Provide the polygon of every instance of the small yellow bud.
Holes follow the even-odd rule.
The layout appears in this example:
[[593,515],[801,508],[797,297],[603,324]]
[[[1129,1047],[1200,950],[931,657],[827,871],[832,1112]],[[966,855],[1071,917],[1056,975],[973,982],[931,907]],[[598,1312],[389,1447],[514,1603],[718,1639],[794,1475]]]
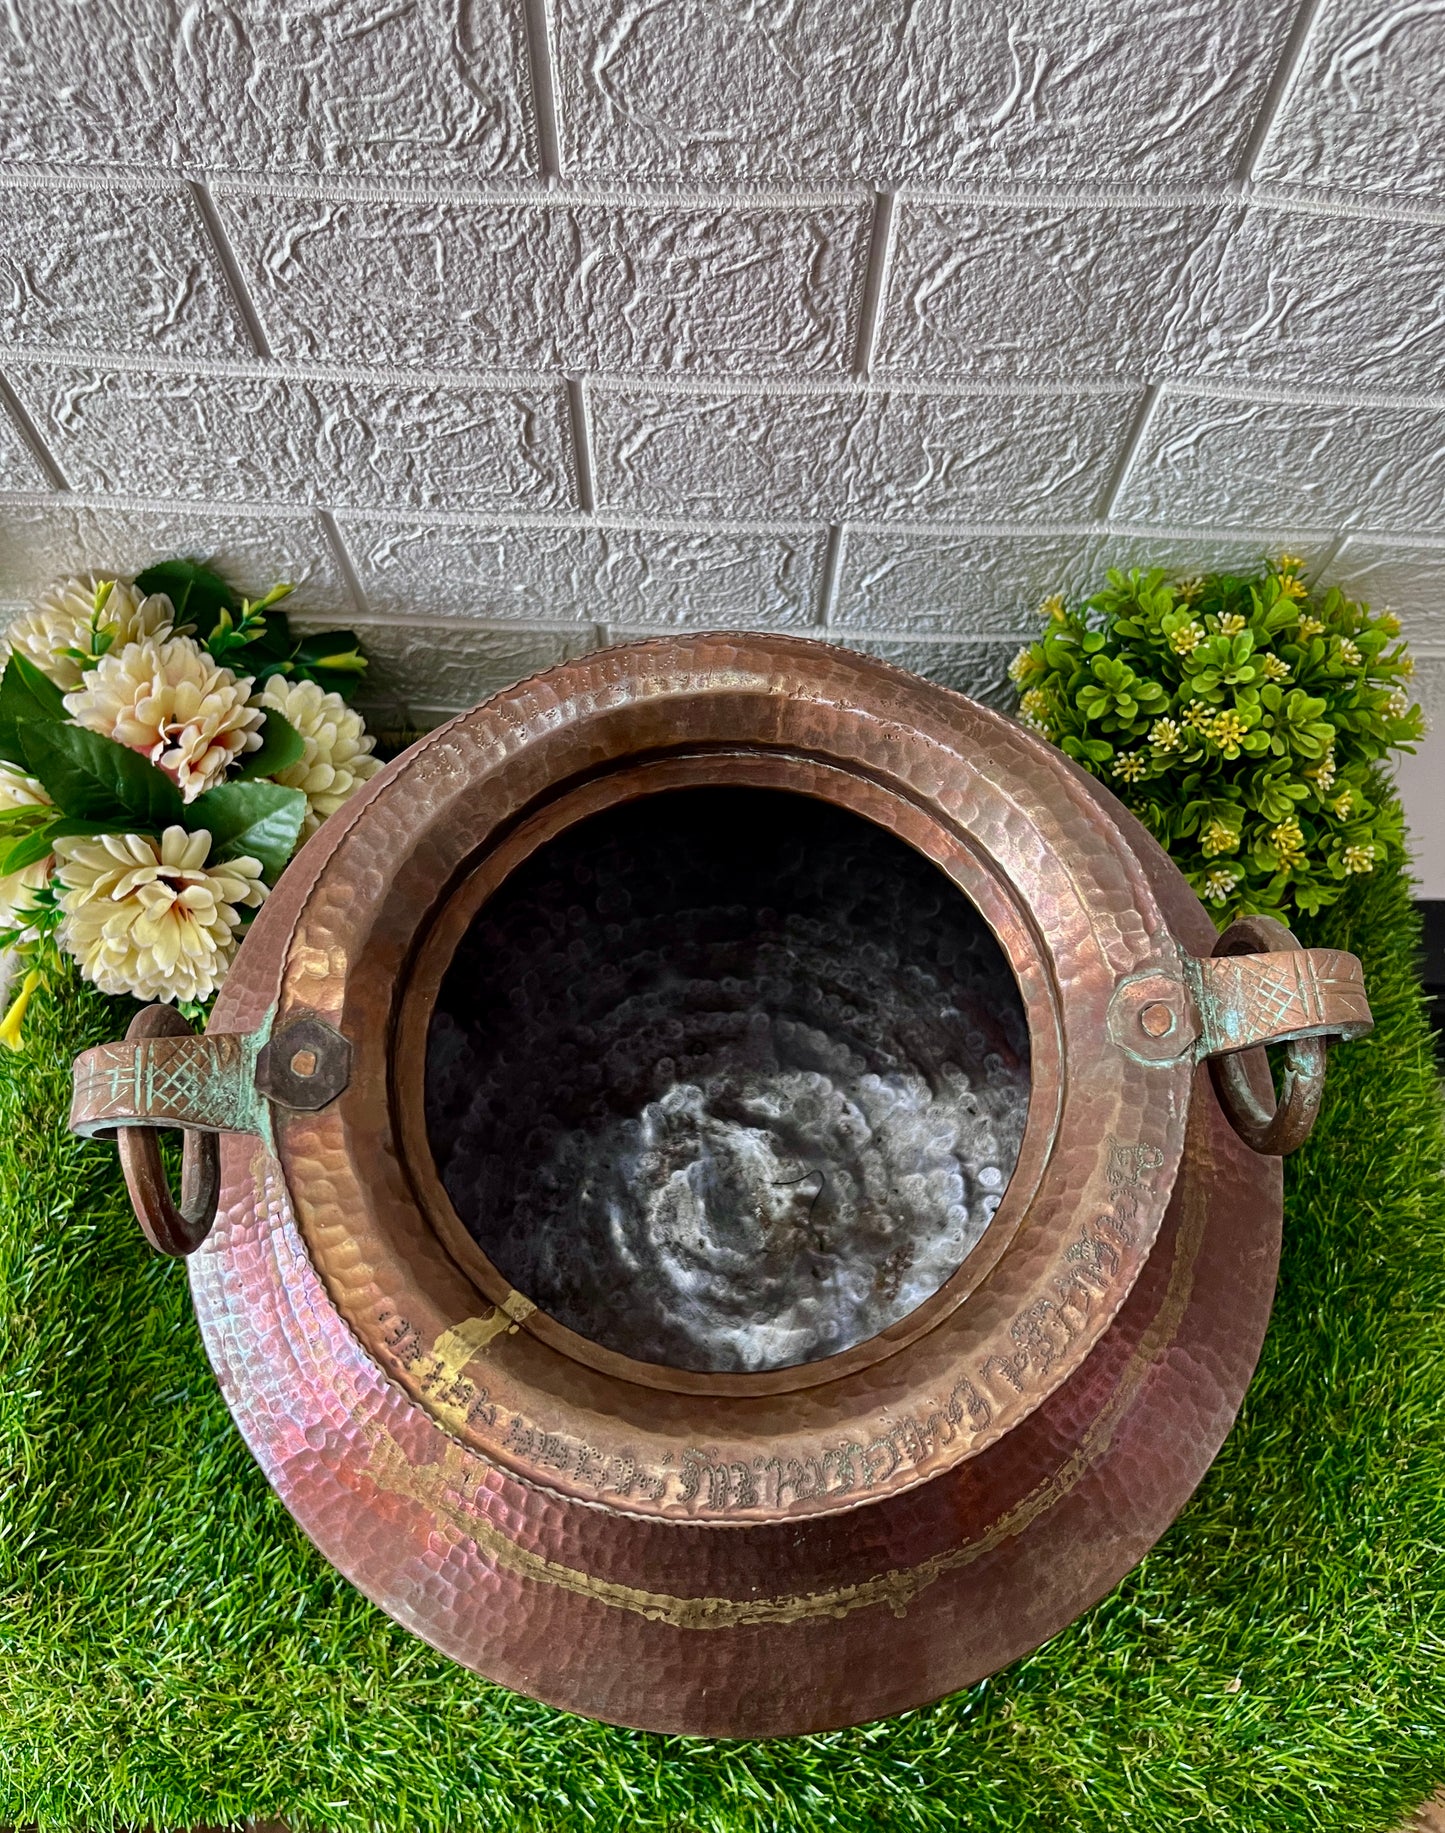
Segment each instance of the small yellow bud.
[[11,1004],[0,1024],[0,1043],[13,1052],[21,1049],[21,1031],[27,1010],[42,977],[39,969],[31,969],[26,975],[18,994]]

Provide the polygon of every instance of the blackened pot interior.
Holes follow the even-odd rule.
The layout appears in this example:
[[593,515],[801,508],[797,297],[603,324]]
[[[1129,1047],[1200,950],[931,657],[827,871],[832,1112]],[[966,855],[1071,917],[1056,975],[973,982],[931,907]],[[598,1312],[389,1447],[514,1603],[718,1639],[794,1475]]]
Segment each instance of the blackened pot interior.
[[654,793],[574,824],[507,877],[474,919],[445,976],[427,1037],[426,1107],[429,1142],[449,1199],[475,1242],[518,1291],[571,1330],[627,1357],[693,1371],[763,1371],[809,1362],[852,1347],[908,1315],[957,1269],[992,1220],[1017,1159],[1029,1098],[1028,1040],[1023,1001],[1004,953],[970,900],[932,863],[885,829],[821,800],[776,790],[710,787]]

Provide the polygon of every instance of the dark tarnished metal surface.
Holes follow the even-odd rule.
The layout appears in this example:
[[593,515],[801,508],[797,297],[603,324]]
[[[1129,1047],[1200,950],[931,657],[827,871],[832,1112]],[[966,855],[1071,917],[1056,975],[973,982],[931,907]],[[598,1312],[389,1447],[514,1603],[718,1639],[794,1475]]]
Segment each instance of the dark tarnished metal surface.
[[[1279,1162],[1250,1150],[1224,1117],[1200,1055],[1225,1036],[1255,1101],[1256,1039],[1368,1023],[1349,957],[1309,958],[1273,1028],[1260,998],[1272,965],[1236,976],[1252,1010],[1230,1017],[1211,923],[1173,866],[1108,792],[1037,737],[984,708],[863,656],[790,638],[705,635],[606,650],[530,680],[437,731],[382,773],[303,852],[259,914],[215,1010],[213,1031],[242,1038],[320,1020],[350,1045],[347,1085],[316,1112],[271,1111],[269,1137],[223,1138],[223,1221],[191,1265],[201,1325],[234,1415],[288,1506],[333,1561],[393,1615],[460,1660],[543,1699],[625,1723],[728,1735],[768,1735],[846,1723],[928,1701],[1036,1645],[1119,1579],[1172,1519],[1227,1432],[1252,1368],[1272,1295],[1280,1210]],[[453,1208],[428,1142],[424,1071],[428,1034],[447,972],[486,899],[575,824],[659,793],[719,784],[819,798],[896,834],[972,901],[1009,959],[1027,1021],[1031,1097],[1016,1164],[995,1214],[932,1296],[876,1334],[806,1361],[723,1370],[643,1360],[573,1328],[518,1291]]]

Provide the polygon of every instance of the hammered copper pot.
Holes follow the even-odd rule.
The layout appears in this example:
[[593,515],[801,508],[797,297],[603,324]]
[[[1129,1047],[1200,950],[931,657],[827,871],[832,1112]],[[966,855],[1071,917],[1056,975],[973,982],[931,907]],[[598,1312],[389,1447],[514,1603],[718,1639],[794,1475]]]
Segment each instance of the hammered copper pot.
[[[76,1063],[75,1130],[119,1134],[136,1210],[156,1246],[188,1253],[199,1324],[230,1409],[284,1503],[330,1561],[398,1621],[461,1663],[545,1701],[639,1728],[730,1736],[794,1734],[893,1714],[969,1684],[1039,1644],[1115,1585],[1173,1520],[1228,1433],[1254,1366],[1272,1301],[1281,1223],[1280,1161],[1313,1120],[1327,1039],[1370,1029],[1358,963],[1256,918],[1221,937],[1179,873],[1115,798],[1039,737],[992,711],[865,655],[777,636],[706,634],[607,649],[520,683],[431,734],[388,767],[309,843],[255,919],[203,1038],[162,1007]],[[187,1128],[182,1201],[166,1194],[152,1128]],[[815,1143],[833,1125],[863,1140],[835,1166]],[[1278,1107],[1260,1044],[1287,1043]],[[824,1130],[794,1138],[794,1095]]]

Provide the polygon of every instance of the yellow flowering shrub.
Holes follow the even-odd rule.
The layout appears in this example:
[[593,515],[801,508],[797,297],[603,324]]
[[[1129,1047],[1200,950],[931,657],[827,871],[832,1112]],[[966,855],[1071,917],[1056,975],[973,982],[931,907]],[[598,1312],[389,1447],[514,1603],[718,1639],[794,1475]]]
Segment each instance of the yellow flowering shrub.
[[1351,875],[1369,872],[1403,845],[1398,808],[1375,795],[1375,766],[1393,749],[1412,749],[1425,728],[1404,686],[1413,670],[1394,616],[1304,581],[1301,561],[1285,556],[1254,574],[1171,581],[1163,570],[1108,573],[1106,588],[1072,610],[1058,594],[1044,602],[1044,634],[1021,651],[1010,672],[1020,691],[1019,715],[1110,786],[1169,851],[1222,926],[1240,914],[1314,912],[1336,900]]

